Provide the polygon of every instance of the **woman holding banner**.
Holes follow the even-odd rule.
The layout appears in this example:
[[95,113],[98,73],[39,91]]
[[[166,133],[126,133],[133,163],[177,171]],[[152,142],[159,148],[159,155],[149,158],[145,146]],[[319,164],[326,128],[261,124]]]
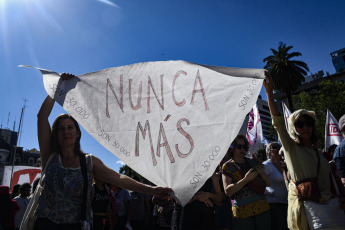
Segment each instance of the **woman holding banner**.
[[227,154],[231,155],[231,159],[223,165],[222,170],[223,184],[226,195],[231,197],[234,201],[232,209],[233,213],[233,228],[237,230],[270,230],[271,228],[270,221],[269,204],[264,194],[266,185],[269,186],[270,182],[269,178],[265,173],[263,165],[258,162],[255,158],[249,158],[245,156],[249,148],[249,143],[247,139],[244,135],[237,135],[230,147]]
[[[43,167],[48,162],[45,173],[42,178],[43,190],[34,215],[38,217],[36,223],[36,229],[81,229],[80,224],[82,214],[86,212],[85,218],[88,223],[92,223],[92,214],[91,209],[90,194],[93,177],[97,178],[102,181],[131,190],[155,196],[165,196],[172,191],[170,188],[154,187],[140,183],[124,175],[121,175],[109,168],[98,158],[82,152],[80,145],[81,131],[77,122],[73,117],[67,114],[59,115],[55,120],[51,129],[48,119],[54,105],[54,100],[47,96],[40,109],[38,116],[38,137]],[[84,181],[87,181],[87,191],[86,208],[82,211],[82,197]],[[62,80],[67,80],[74,77],[74,75],[64,73],[60,76]],[[87,173],[82,173],[84,162],[80,159],[86,159],[86,165]],[[87,174],[87,179],[83,175]]]
[[274,102],[272,80],[266,71],[267,80],[263,82],[267,96],[269,106],[274,126],[278,134],[284,149],[284,155],[288,170],[291,176],[291,180],[289,184],[288,195],[288,225],[289,229],[309,229],[308,221],[306,215],[303,201],[307,201],[311,200],[319,203],[323,203],[331,199],[329,174],[330,172],[330,167],[326,159],[322,157],[321,152],[318,147],[315,123],[316,117],[314,112],[302,109],[298,110],[291,114],[288,121],[289,125],[289,133],[284,123],[284,118],[280,114]]

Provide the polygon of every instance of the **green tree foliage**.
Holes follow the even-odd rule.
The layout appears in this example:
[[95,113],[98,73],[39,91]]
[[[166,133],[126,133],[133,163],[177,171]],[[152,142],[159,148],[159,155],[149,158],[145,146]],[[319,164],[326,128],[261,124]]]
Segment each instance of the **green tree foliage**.
[[139,180],[142,180],[143,178],[141,175],[127,165],[123,165],[123,166],[119,168],[119,173],[126,175],[132,178],[139,178]]
[[327,109],[329,109],[337,120],[343,115],[345,114],[345,84],[341,82],[337,82],[328,80],[320,83],[317,93],[310,93],[302,92],[299,94],[294,96],[293,99],[294,103],[298,109],[305,109],[314,111],[318,119],[316,123],[316,127],[321,137],[320,143],[320,147],[323,147],[324,143],[325,131],[325,125],[326,121]]
[[273,82],[274,88],[277,92],[286,93],[288,99],[288,103],[289,107],[292,112],[294,111],[292,97],[292,92],[298,88],[304,81],[306,76],[309,69],[306,63],[302,61],[294,60],[290,59],[303,55],[299,52],[294,52],[288,53],[294,46],[288,46],[281,42],[278,47],[278,50],[270,49],[273,54],[263,59],[266,64],[264,68],[268,71],[272,78]]

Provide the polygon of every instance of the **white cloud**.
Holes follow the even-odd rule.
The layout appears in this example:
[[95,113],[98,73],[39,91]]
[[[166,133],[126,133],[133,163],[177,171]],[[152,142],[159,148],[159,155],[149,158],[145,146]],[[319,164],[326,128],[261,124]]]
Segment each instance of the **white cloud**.
[[119,160],[119,161],[116,162],[116,164],[125,165],[125,163]]
[[117,8],[120,8],[118,5],[109,0],[98,0],[98,1],[106,4]]

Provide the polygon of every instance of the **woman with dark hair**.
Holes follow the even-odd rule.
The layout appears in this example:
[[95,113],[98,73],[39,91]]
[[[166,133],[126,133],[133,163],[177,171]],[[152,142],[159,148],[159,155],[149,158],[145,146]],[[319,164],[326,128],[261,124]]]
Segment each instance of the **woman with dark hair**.
[[287,214],[288,202],[287,198],[288,194],[287,189],[285,183],[284,174],[284,168],[282,160],[282,157],[279,153],[281,147],[278,142],[271,142],[266,146],[266,150],[267,160],[263,162],[265,169],[265,173],[269,176],[271,184],[266,187],[266,197],[270,205],[271,225],[271,229],[280,230],[288,230],[287,225]]
[[315,201],[322,203],[331,199],[329,175],[330,167],[326,159],[321,156],[321,152],[318,148],[317,138],[315,125],[316,117],[314,112],[305,110],[304,109],[298,110],[291,114],[288,121],[289,125],[289,132],[286,128],[283,116],[281,116],[274,102],[272,80],[268,73],[266,72],[268,80],[263,83],[266,92],[274,127],[278,133],[279,137],[284,148],[284,155],[288,170],[291,176],[291,180],[289,184],[288,195],[288,225],[289,229],[308,229],[308,224],[303,203],[298,199],[295,182],[312,178],[317,178],[317,186],[320,191],[316,200]]
[[230,155],[231,159],[223,165],[222,169],[224,190],[227,196],[231,196],[234,201],[232,209],[233,213],[233,227],[237,230],[243,229],[248,230],[254,229],[259,230],[270,230],[270,221],[269,204],[264,194],[266,185],[270,186],[270,180],[264,171],[264,167],[254,158],[249,158],[245,156],[249,148],[249,143],[247,139],[244,135],[237,135],[237,136],[232,143],[228,151]]
[[[83,176],[81,170],[80,158],[83,159],[82,154],[86,159],[88,189],[86,203],[86,219],[88,223],[92,224],[92,217],[90,195],[93,177],[100,179],[102,181],[132,190],[156,196],[164,196],[173,190],[168,188],[154,187],[142,184],[124,175],[121,175],[109,168],[98,158],[89,154],[83,153],[80,146],[81,132],[78,123],[71,115],[63,114],[56,118],[51,129],[48,119],[54,105],[54,100],[47,96],[40,109],[38,116],[38,137],[43,167],[51,157],[51,159],[42,178],[43,190],[39,200],[35,214],[38,218],[36,224],[38,229],[61,229],[65,230],[72,229],[80,229],[81,211],[83,187]],[[60,80],[67,80],[75,76],[70,74],[62,74]]]

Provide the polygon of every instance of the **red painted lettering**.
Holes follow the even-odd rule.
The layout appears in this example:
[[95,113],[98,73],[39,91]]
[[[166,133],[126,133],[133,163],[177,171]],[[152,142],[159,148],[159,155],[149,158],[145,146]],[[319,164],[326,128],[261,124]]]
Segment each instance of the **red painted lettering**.
[[178,144],[175,145],[176,150],[179,157],[184,158],[188,156],[193,150],[194,146],[194,142],[192,138],[189,134],[185,132],[181,126],[181,124],[183,121],[187,123],[188,126],[190,123],[188,119],[183,118],[179,120],[177,124],[177,128],[180,133],[187,138],[191,146],[191,147],[188,153],[185,154],[180,152],[179,147],[178,149]]
[[[175,161],[173,156],[168,142],[166,136],[162,123],[160,123],[160,129],[158,138],[157,149],[157,156],[161,157],[160,156],[160,148],[164,146],[165,148],[171,163],[174,163]],[[162,145],[161,142],[161,135],[163,138],[164,143]]]
[[184,98],[181,102],[177,102],[175,98],[174,90],[175,86],[175,83],[180,74],[188,75],[187,74],[187,73],[181,70],[182,71],[178,71],[175,75],[172,86],[172,94],[173,100],[177,106],[182,107],[186,102]]
[[157,163],[156,158],[155,160],[155,155],[153,147],[152,139],[150,129],[149,121],[147,120],[145,124],[145,127],[143,131],[143,129],[140,122],[138,122],[138,124],[136,134],[135,154],[135,156],[139,156],[139,128],[142,134],[144,141],[146,136],[146,131],[148,131],[149,138],[151,149],[151,154],[154,167]]
[[110,117],[108,106],[108,87],[109,85],[110,89],[115,97],[116,100],[122,112],[124,113],[123,106],[123,75],[120,75],[120,102],[111,83],[109,79],[107,79],[106,94],[106,115],[109,119]]
[[139,91],[138,95],[137,104],[136,106],[133,105],[132,98],[131,87],[132,79],[129,79],[129,99],[131,106],[131,107],[133,110],[137,110],[141,108],[142,107],[141,103],[142,93],[142,82],[140,81]]
[[164,105],[163,88],[163,78],[164,74],[160,75],[161,79],[161,102],[160,102],[156,93],[152,85],[152,83],[150,77],[148,79],[148,87],[147,96],[148,94],[147,99],[147,104],[148,108],[147,109],[147,113],[150,113],[150,85],[151,87],[153,92],[162,110],[164,110]]
[[[205,95],[205,90],[204,90],[200,75],[199,70],[198,71],[195,79],[193,92],[191,102],[192,105],[194,102],[194,96],[196,92],[201,92],[202,94],[205,105],[205,110],[206,110],[210,109],[208,107],[207,101]],[[197,86],[197,82],[199,82],[200,87],[201,88],[197,90],[196,88]]]

